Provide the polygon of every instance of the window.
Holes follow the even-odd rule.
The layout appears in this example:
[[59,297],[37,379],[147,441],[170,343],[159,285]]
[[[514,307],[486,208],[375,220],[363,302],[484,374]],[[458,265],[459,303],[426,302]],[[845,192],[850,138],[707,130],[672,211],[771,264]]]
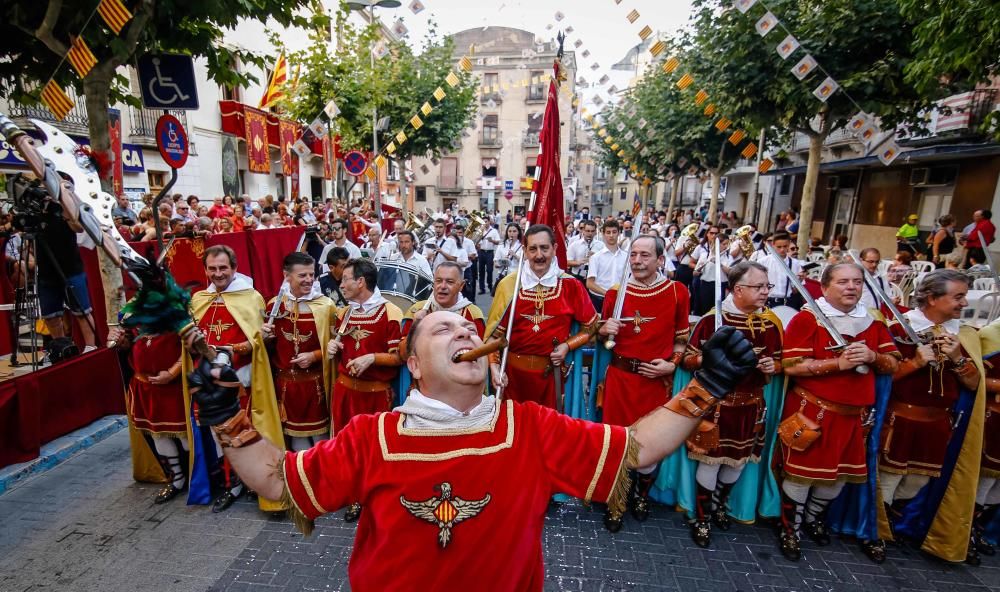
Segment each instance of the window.
[[427,187],[423,186],[417,186],[415,192],[415,202],[427,202]]
[[389,159],[388,161],[387,176],[387,180],[392,181],[399,181],[400,177],[400,173],[398,165],[395,160]]
[[279,200],[285,196],[285,178],[283,174],[276,174],[276,180],[277,186],[276,190],[275,195]]
[[620,195],[619,199],[624,201],[627,197],[627,188],[625,187],[621,187],[620,190]]
[[494,95],[499,93],[499,77],[498,73],[485,73],[483,79],[483,93],[485,94]]
[[779,194],[782,195],[789,195],[791,188],[791,184],[793,177],[792,175],[785,175],[781,177],[781,182]]
[[[241,90],[239,86],[220,85],[220,95],[223,100],[241,101]],[[240,68],[238,60],[234,55],[228,61],[227,68],[235,72],[240,72]],[[268,76],[271,72],[267,72]]]
[[538,82],[529,86],[527,99],[530,101],[536,101],[545,100],[545,84],[541,82],[541,78],[545,73],[542,71],[531,71],[530,76],[531,81],[538,81]]
[[490,158],[492,159],[482,159],[481,167],[482,169],[482,177],[497,177],[497,159]]
[[481,143],[485,145],[495,145],[499,143],[500,136],[498,126],[498,115],[494,114],[484,116],[483,120],[482,141]]
[[537,162],[537,157],[528,157],[526,160],[526,171],[525,176],[529,177],[534,178],[535,174],[535,170]]
[[167,172],[149,170],[147,173],[147,177],[151,193],[156,193],[164,187],[166,183],[167,176]]

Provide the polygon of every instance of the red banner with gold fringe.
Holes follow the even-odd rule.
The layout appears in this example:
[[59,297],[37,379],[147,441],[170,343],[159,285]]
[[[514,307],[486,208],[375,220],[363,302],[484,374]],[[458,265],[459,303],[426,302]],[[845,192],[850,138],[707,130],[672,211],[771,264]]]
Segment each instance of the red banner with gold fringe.
[[282,171],[287,178],[292,175],[294,168],[294,154],[292,150],[292,146],[296,141],[298,124],[284,119],[279,119],[279,136]]
[[253,173],[261,173],[266,174],[270,173],[269,151],[268,147],[267,120],[264,112],[245,106],[244,110],[245,132],[248,160],[248,170]]

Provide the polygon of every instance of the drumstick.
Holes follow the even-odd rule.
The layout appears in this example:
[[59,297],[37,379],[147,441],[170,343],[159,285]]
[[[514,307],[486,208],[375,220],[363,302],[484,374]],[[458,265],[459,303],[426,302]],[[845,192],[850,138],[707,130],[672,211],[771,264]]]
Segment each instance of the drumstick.
[[497,340],[491,341],[465,352],[461,354],[457,354],[452,357],[452,361],[456,363],[472,361],[495,352],[507,346],[507,340],[503,338]]

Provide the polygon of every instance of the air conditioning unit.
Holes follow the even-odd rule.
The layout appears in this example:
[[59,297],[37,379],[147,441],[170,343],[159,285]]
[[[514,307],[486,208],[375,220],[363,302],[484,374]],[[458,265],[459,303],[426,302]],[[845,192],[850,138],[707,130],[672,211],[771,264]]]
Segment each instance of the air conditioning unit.
[[835,190],[839,189],[839,176],[828,176],[827,179],[827,184],[826,188],[829,190]]
[[930,169],[925,167],[923,168],[915,168],[911,170],[910,179],[910,186],[925,185],[928,183],[930,175]]

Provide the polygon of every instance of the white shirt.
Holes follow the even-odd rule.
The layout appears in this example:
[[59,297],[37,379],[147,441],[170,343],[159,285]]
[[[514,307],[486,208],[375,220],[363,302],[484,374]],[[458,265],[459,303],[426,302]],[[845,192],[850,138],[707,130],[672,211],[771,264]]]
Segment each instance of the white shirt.
[[[483,236],[479,241],[478,248],[485,251],[492,251],[496,249],[501,240],[499,232],[495,227],[490,227],[488,231]],[[492,242],[491,239],[497,241],[496,243]]]
[[[705,282],[716,282],[717,280],[715,273],[715,256],[706,249],[700,247],[694,253],[700,253],[696,269],[700,269],[701,275],[701,280]],[[727,252],[723,252],[720,263],[723,268],[728,267],[732,264],[732,256]],[[721,271],[725,276],[725,268]],[[722,281],[726,281],[724,277]]]
[[381,294],[379,288],[376,287],[370,297],[361,303],[350,301],[350,307],[355,310],[359,310],[363,313],[368,313],[387,301]]
[[[879,309],[881,301],[877,298],[873,289],[865,282],[859,302],[867,309]],[[879,284],[884,292],[891,297],[889,285],[889,281],[884,277],[880,275],[873,275],[873,277]]]
[[401,253],[397,251],[390,256],[387,260],[408,265],[427,275],[428,277],[432,277],[432,271],[426,257],[414,251],[408,259],[404,257]]
[[504,241],[497,249],[494,260],[494,266],[498,268],[502,277],[508,273],[516,267],[518,258],[521,256],[522,248],[522,244],[517,242],[510,244]]
[[362,255],[359,247],[352,242],[345,239],[344,245],[338,245],[335,241],[325,245],[319,260],[321,264],[326,264],[328,253],[334,248],[339,246],[347,249],[350,259],[360,258]]
[[[435,246],[440,249],[443,253],[459,259],[465,255],[467,259],[466,253],[462,250],[461,254],[453,237],[442,236],[442,237],[434,237],[432,240]],[[438,254],[430,261],[432,269],[436,269],[439,264],[447,259],[442,254]],[[430,240],[427,247],[425,245],[423,253],[429,260],[435,249],[429,246]],[[456,262],[460,263],[462,262],[456,259]]]
[[626,250],[619,248],[613,251],[606,248],[591,258],[587,276],[588,278],[594,278],[598,286],[605,290],[609,289],[619,282],[621,278],[622,269],[628,260],[628,253]]
[[[479,255],[478,254],[476,247],[473,241],[463,237],[462,241],[462,245],[459,247],[456,239],[456,246],[459,251],[459,258],[458,262],[462,265],[463,271],[472,265],[472,260]],[[464,249],[464,259],[463,261],[462,252]]]
[[[757,261],[768,269],[768,282],[775,286],[771,291],[769,297],[774,298],[787,298],[794,294],[795,290],[790,281],[781,269],[781,262],[771,253]],[[786,260],[786,264],[794,274],[798,275],[802,269],[802,261],[788,257]]]
[[[575,261],[584,259],[589,254],[594,255],[605,249],[603,242],[595,238],[591,240],[589,246],[583,238],[571,242],[567,251],[567,256],[568,260]],[[577,275],[586,276],[589,268],[589,263],[584,265],[576,266],[570,268],[571,273]]]

